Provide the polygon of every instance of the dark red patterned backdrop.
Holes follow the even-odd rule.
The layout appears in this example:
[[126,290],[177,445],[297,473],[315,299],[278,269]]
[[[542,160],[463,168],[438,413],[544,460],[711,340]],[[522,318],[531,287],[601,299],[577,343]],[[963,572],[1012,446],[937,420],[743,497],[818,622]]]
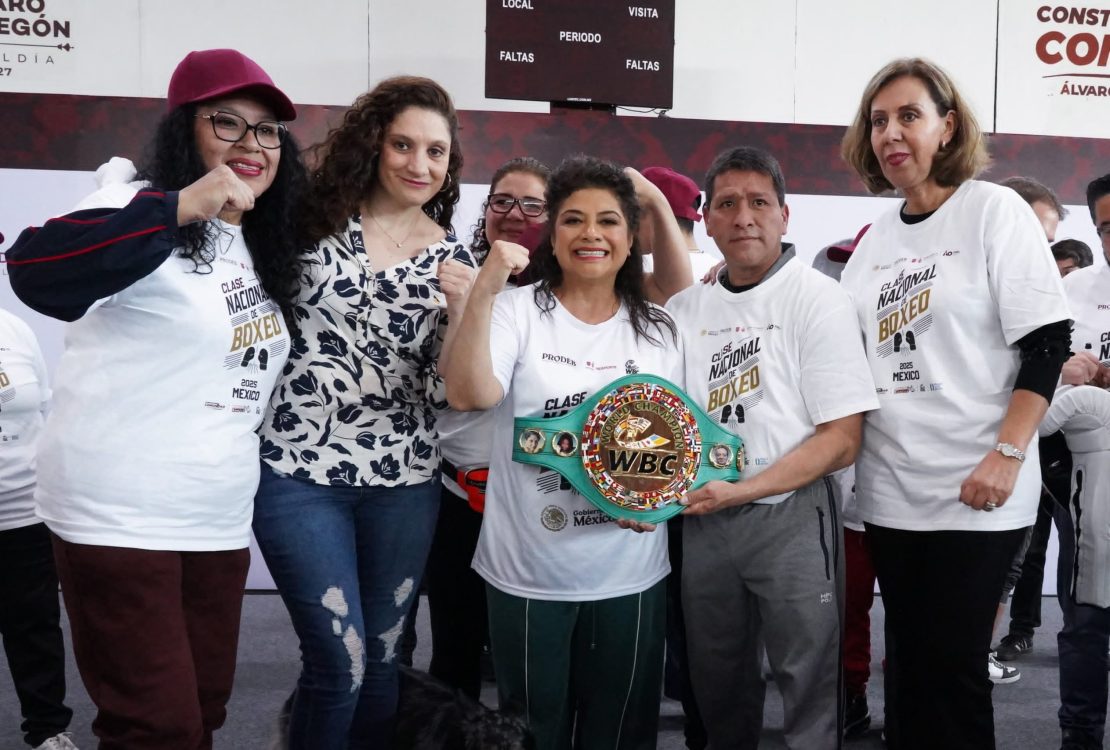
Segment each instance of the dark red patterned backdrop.
[[[467,183],[485,183],[500,163],[513,156],[531,155],[553,165],[568,154],[585,152],[636,166],[665,165],[700,179],[713,156],[725,146],[747,144],[766,147],[782,161],[789,192],[805,194],[863,195],[863,187],[838,157],[842,127],[615,116],[600,112],[566,111],[547,114],[464,111],[460,113]],[[0,97],[0,168],[93,170],[110,155],[138,156],[164,109],[164,99],[108,98],[63,95],[2,93]],[[1033,175],[1056,189],[1064,203],[1083,203],[1086,182],[1110,171],[1110,139],[1067,138],[1000,134],[989,137],[994,164],[988,177],[997,179],[1016,174]],[[304,105],[292,129],[303,145],[318,142],[343,111],[342,107]]]

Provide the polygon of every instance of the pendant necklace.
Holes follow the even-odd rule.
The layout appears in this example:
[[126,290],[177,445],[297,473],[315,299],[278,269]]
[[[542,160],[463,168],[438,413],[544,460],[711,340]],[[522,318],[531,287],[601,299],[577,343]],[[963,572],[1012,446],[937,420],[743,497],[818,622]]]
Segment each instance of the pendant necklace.
[[399,243],[384,227],[371,212],[370,217],[374,223],[398,249],[402,248],[404,243],[407,242],[415,228],[415,222],[413,222],[404,238]]

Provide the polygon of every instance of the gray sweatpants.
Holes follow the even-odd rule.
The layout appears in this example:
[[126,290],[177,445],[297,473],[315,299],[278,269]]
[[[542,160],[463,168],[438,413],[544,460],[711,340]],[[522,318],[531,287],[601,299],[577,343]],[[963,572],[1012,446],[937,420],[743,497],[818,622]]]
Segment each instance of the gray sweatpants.
[[784,702],[784,739],[793,750],[827,750],[841,747],[841,631],[844,578],[842,567],[843,539],[835,481],[823,479],[800,489],[784,502],[774,505],[750,504],[684,520],[683,596],[691,679],[708,734],[710,750],[742,750],[759,747],[765,694],[760,646],[762,642]]

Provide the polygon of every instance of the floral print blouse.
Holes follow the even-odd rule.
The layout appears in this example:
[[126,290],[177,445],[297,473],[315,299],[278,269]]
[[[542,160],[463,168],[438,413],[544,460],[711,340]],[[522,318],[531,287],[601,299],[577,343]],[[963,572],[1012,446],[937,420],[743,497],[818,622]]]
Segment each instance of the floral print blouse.
[[440,464],[435,412],[447,408],[436,364],[446,328],[446,303],[438,281],[438,263],[452,258],[475,267],[473,257],[460,241],[451,235],[402,262],[378,272],[372,269],[365,251],[359,217],[352,217],[345,231],[322,240],[313,249],[295,313],[299,330],[292,332],[291,351],[260,430],[262,459],[277,471],[314,483],[338,486],[398,486],[431,481]]

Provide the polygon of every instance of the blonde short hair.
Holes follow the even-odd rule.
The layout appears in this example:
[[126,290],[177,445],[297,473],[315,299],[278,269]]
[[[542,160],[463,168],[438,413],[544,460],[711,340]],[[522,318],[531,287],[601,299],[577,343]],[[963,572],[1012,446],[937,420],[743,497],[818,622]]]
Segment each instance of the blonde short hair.
[[892,190],[894,186],[883,175],[880,163],[871,146],[871,106],[879,91],[895,80],[907,76],[915,77],[924,84],[943,118],[950,110],[955,116],[955,132],[950,142],[934,156],[930,177],[941,187],[954,187],[979,175],[989,164],[990,158],[981,129],[968,103],[961,95],[949,75],[935,63],[919,58],[902,58],[890,62],[874,75],[864,90],[858,109],[842,140],[841,157],[855,170],[871,193],[877,194]]

